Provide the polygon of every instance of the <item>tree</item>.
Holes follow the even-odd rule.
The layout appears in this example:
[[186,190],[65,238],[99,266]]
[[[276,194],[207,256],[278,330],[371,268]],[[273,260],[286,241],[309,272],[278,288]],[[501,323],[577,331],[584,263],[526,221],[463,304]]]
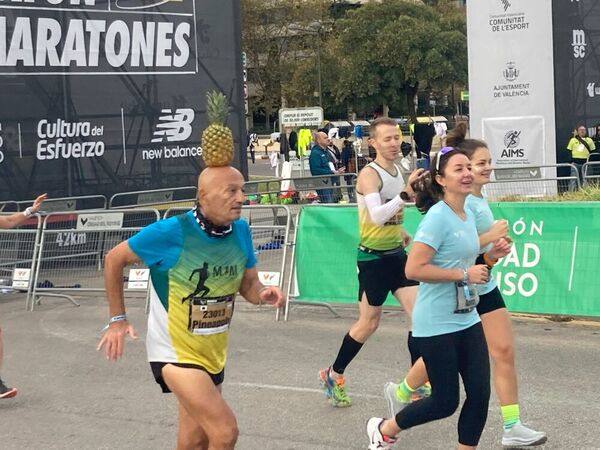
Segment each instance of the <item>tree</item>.
[[354,11],[349,12],[347,18],[335,23],[336,36],[332,45],[335,54],[339,56],[339,77],[335,89],[336,99],[340,102],[351,102],[359,108],[375,110],[380,109],[386,110],[390,105],[398,105],[404,100],[409,111],[414,116],[414,97],[423,85],[429,88],[448,86],[454,82],[466,82],[467,74],[466,27],[463,13],[446,2],[435,7],[404,0],[388,0],[384,2],[369,3]]
[[249,80],[256,88],[256,96],[251,109],[261,109],[265,111],[267,129],[270,127],[269,118],[281,105],[284,85],[292,79],[298,61],[314,56],[315,52],[314,44],[315,36],[311,30],[315,25],[322,27],[323,20],[327,20],[331,0],[242,0],[242,46],[247,55]]

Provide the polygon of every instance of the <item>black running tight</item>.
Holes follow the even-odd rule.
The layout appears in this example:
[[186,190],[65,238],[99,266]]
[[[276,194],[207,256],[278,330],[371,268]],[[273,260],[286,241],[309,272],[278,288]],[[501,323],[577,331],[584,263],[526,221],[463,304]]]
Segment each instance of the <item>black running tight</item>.
[[458,435],[460,444],[471,446],[477,445],[486,422],[490,392],[490,370],[488,352],[482,325],[478,323],[465,330],[447,334],[425,338],[413,337],[424,360],[432,390],[431,396],[422,400],[410,404],[396,415],[396,423],[403,430],[419,425],[451,416],[458,407],[460,398],[459,373],[463,381],[466,394],[466,399],[461,411],[458,423]]

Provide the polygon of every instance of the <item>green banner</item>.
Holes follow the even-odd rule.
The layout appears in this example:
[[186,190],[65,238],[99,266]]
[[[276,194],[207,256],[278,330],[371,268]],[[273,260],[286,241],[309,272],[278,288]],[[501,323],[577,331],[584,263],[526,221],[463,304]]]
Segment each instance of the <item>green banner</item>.
[[[592,316],[600,316],[600,232],[600,203],[499,203],[491,204],[495,217],[508,219],[514,245],[511,253],[497,264],[493,272],[509,309],[514,312]],[[303,208],[298,224],[296,248],[296,267],[299,295],[298,300],[313,302],[352,303],[357,301],[358,285],[356,267],[356,251],[358,240],[357,207],[310,206]],[[408,232],[413,234],[422,216],[413,208],[408,208],[405,215],[405,225]],[[389,297],[388,304],[396,303]]]

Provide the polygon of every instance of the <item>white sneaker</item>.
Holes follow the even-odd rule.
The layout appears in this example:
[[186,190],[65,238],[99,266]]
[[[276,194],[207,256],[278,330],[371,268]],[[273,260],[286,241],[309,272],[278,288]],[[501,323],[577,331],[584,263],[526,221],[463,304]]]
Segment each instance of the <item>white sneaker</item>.
[[396,442],[395,439],[382,435],[379,429],[380,424],[386,419],[373,417],[367,421],[367,426],[366,426],[369,443],[368,450],[386,450],[391,449],[394,443]]
[[403,402],[397,397],[396,392],[398,385],[392,382],[387,382],[384,387],[384,396],[387,402],[389,410],[389,417],[393,417],[408,404]]
[[506,447],[520,447],[541,445],[547,441],[547,437],[545,433],[533,430],[525,426],[519,421],[514,426],[509,429],[504,429],[502,440],[502,445]]

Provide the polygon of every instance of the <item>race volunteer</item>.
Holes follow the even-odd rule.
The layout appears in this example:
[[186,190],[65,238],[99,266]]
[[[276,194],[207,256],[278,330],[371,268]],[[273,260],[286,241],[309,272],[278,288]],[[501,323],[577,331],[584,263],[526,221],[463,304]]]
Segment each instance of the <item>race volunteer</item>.
[[240,217],[245,196],[243,192],[244,178],[234,167],[206,167],[199,177],[197,206],[188,213],[152,224],[110,251],[106,258],[105,278],[109,307],[109,325],[97,348],[103,349],[108,360],[116,360],[123,355],[125,335],[136,338],[136,332],[127,319],[124,304],[122,275],[125,266],[142,261],[151,269],[151,295],[146,344],[148,357],[154,377],[165,393],[174,392],[179,404],[179,429],[177,441],[177,449],[233,449],[238,435],[236,418],[221,394],[228,342],[229,326],[233,313],[235,296],[238,291],[248,301],[254,304],[264,302],[279,307],[284,302],[280,288],[263,286],[259,280],[249,226]]

